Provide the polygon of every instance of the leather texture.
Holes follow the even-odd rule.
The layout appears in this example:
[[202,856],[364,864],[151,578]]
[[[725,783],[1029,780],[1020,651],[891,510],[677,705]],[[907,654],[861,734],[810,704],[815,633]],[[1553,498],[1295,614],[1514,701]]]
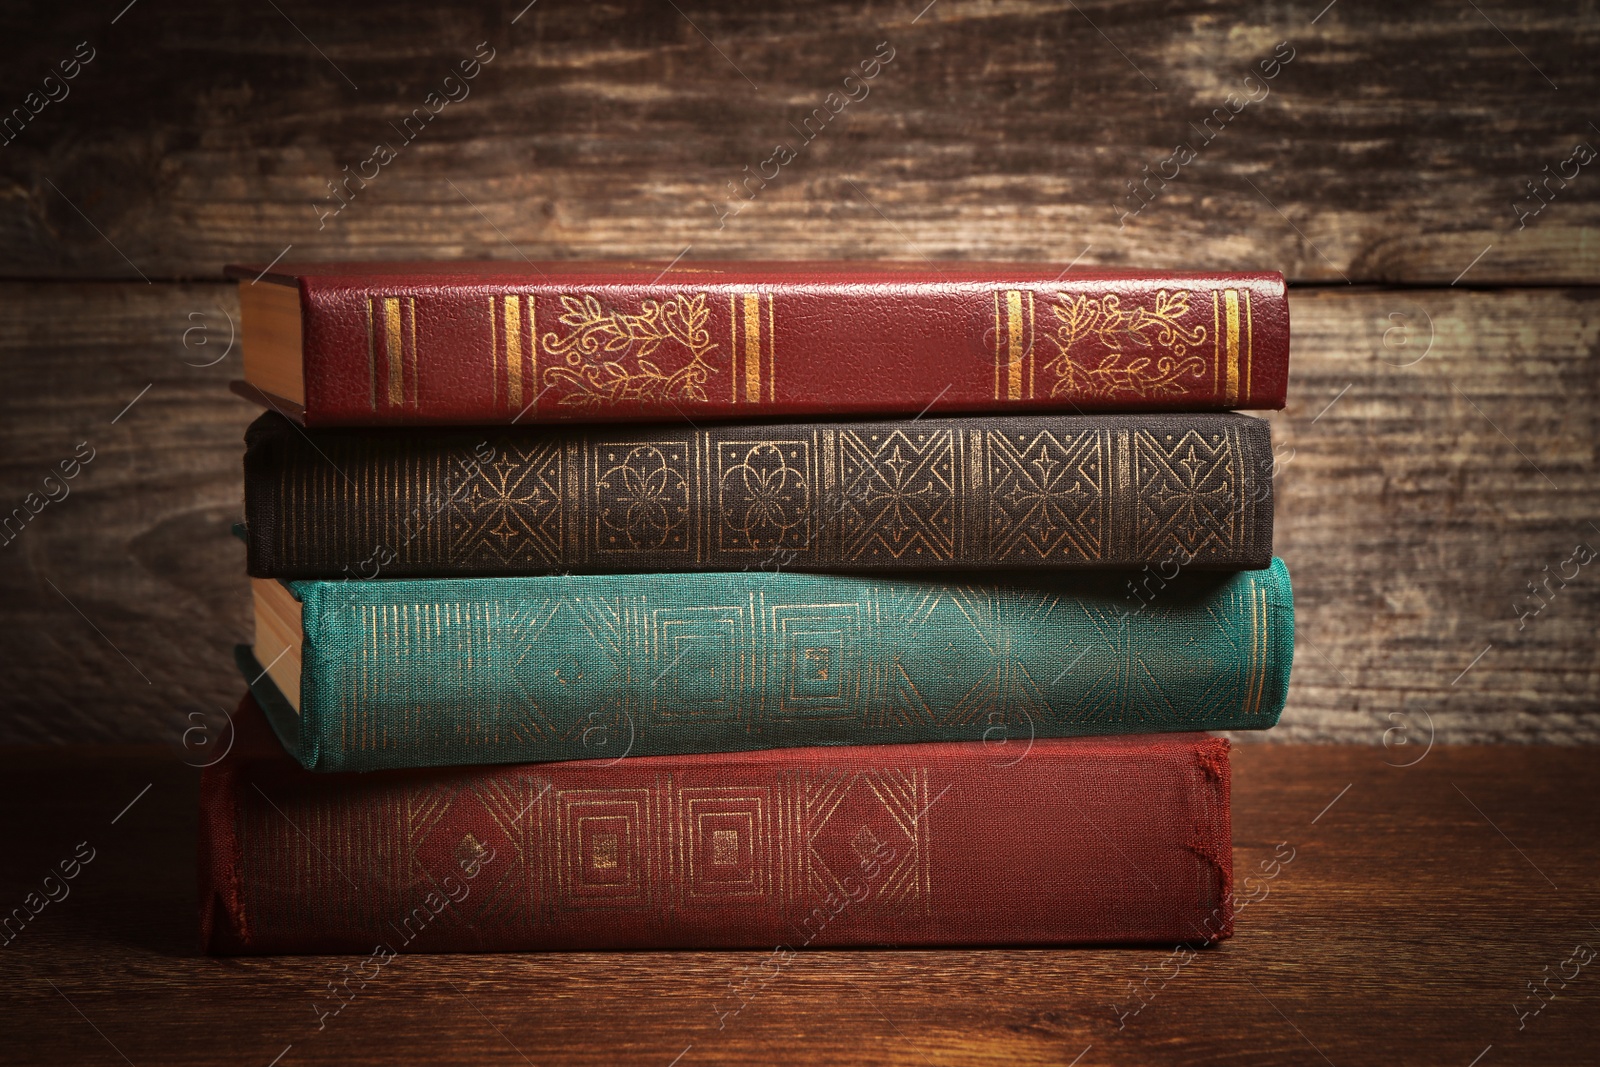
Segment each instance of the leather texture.
[[[306,425],[322,426],[933,414],[1281,408],[1287,380],[1289,321],[1283,278],[1275,273],[1125,272],[1007,264],[689,263],[427,263],[278,265],[261,281],[298,286],[301,295]],[[232,276],[254,280],[259,270],[235,266]]]
[[[348,973],[350,995],[399,953],[680,948],[760,948],[748,967],[758,983],[789,966],[796,951],[816,947],[1209,942],[1231,934],[1232,877],[1228,741],[1192,734],[1052,741],[827,748],[340,776],[309,775],[282,755],[248,697],[234,715],[235,751],[202,774],[199,877],[201,941],[210,953],[371,953]],[[317,1013],[338,1009],[342,996],[318,1000]],[[739,1007],[740,982],[718,1011]]]
[[1273,515],[1271,430],[1264,420],[1236,414],[1040,415],[829,423],[446,429],[302,429],[270,411],[253,423],[246,436],[245,489],[250,574],[266,578],[391,578],[639,571],[1139,567],[1218,569],[1264,568],[1270,563]]

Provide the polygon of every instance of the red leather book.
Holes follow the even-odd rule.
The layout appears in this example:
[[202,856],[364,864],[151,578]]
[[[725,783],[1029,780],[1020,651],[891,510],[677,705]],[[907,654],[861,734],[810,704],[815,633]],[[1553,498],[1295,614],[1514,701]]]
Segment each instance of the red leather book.
[[337,263],[228,268],[240,282],[246,393],[311,426],[783,417],[1048,411],[1209,410],[1283,407],[1287,375],[1290,319],[1281,275],[1080,270],[1041,265],[828,263],[690,263]]
[[762,947],[781,960],[804,948],[826,946],[1212,942],[1232,933],[1228,741],[1195,733],[1059,740],[996,736],[983,743],[804,748],[723,754],[328,775],[303,771],[281,751],[249,697],[238,707],[233,750],[202,777],[200,869],[201,937],[216,953],[371,953],[374,960],[410,952]]

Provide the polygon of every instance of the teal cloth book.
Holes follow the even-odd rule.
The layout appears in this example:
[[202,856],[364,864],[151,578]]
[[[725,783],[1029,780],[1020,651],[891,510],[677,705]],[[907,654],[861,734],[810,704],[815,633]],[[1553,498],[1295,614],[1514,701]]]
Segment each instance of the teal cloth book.
[[748,750],[812,745],[971,740],[996,748],[996,758],[1023,758],[1031,738],[1216,729],[1261,729],[1275,724],[1286,698],[1293,648],[1293,599],[1286,566],[1276,559],[1269,569],[1228,574],[1127,572],[962,581],[784,573],[625,574],[479,579],[280,582],[256,578],[257,646],[239,648],[240,666],[288,750],[308,769],[334,771]]

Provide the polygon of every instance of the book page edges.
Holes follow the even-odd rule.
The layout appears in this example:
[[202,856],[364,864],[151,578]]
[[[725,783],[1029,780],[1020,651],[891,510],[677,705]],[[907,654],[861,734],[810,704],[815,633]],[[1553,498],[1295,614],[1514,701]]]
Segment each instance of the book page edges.
[[261,392],[283,398],[303,408],[305,400],[301,296],[298,286],[241,280],[239,286],[241,317],[240,333],[245,380]]
[[286,586],[278,580],[251,578],[255,615],[255,638],[254,655],[297,715],[301,709],[301,682],[304,635],[301,606]]

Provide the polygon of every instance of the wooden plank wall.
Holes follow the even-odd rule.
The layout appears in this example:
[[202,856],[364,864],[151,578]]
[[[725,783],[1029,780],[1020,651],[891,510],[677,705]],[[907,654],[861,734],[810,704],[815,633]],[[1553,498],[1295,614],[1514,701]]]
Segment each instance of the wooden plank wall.
[[[1600,210],[1595,13],[1563,4],[997,2],[750,4],[391,4],[333,10],[293,0],[256,7],[117,1],[105,6],[15,12],[0,66],[0,109],[25,108],[0,143],[0,505],[7,512],[86,441],[95,458],[0,554],[0,742],[175,740],[193,712],[231,705],[240,689],[227,649],[249,635],[242,548],[227,533],[240,511],[240,435],[253,412],[225,392],[239,353],[223,354],[238,307],[220,265],[292,257],[1004,258],[1135,266],[1281,269],[1292,279],[1295,337],[1289,408],[1271,417],[1280,447],[1278,546],[1296,578],[1299,624],[1295,680],[1283,727],[1263,738],[1381,742],[1487,739],[1600,741],[1600,566],[1585,566],[1534,601],[1526,588],[1600,540],[1595,458]],[[383,142],[395,150],[369,182],[329,191]],[[404,119],[445,88],[460,96],[425,124]],[[783,142],[795,158],[733,192]],[[452,68],[477,57],[477,76],[445,86]]]

